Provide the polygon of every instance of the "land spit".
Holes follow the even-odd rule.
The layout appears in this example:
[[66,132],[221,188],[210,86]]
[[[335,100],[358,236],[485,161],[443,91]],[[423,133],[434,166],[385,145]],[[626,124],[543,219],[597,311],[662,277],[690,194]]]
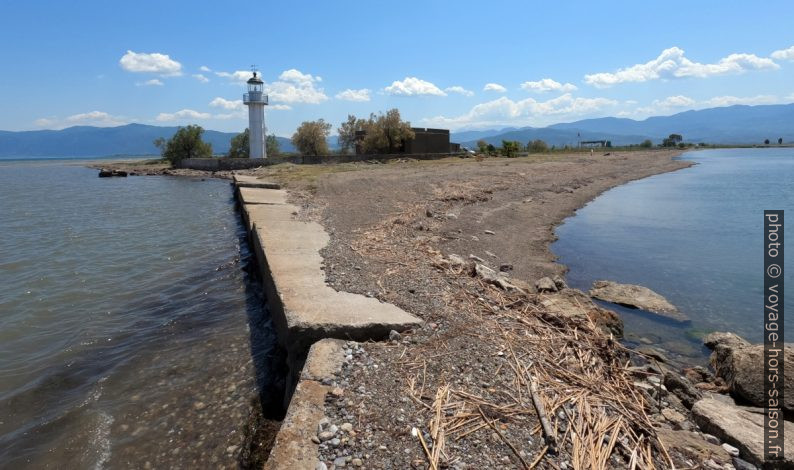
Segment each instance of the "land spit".
[[[595,156],[577,155],[532,156],[528,158],[346,164],[310,167],[287,165],[242,172],[260,180],[280,182],[290,193],[248,194],[253,211],[243,208],[244,218],[260,210],[267,224],[325,229],[330,238],[307,239],[313,272],[320,249],[326,283],[336,291],[376,298],[425,322],[401,333],[389,332],[389,342],[362,342],[364,328],[347,341],[315,342],[305,362],[325,364],[298,371],[304,360],[294,353],[292,379],[298,383],[266,468],[336,468],[352,466],[371,468],[596,468],[696,466],[727,469],[744,463],[732,458],[735,448],[699,431],[689,412],[700,393],[653,354],[635,354],[614,341],[621,327],[615,315],[597,307],[582,293],[552,282],[560,292],[535,293],[535,280],[564,273],[548,249],[556,224],[603,191],[627,181],[686,167],[689,163],[675,160],[676,151],[648,151]],[[315,328],[296,328],[297,352],[325,335]],[[276,229],[260,236],[274,240],[292,237],[293,231]],[[313,281],[319,292],[330,292]],[[342,328],[331,336],[344,337]],[[375,336],[383,336],[385,323]]]

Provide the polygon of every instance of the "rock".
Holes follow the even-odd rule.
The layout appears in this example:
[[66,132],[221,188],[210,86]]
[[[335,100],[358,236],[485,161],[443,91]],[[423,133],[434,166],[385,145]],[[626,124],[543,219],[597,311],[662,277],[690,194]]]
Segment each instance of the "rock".
[[400,341],[402,338],[401,334],[398,332],[394,330],[391,330],[389,333],[389,340],[392,341]]
[[682,414],[675,410],[670,408],[665,408],[661,410],[661,414],[664,418],[672,423],[677,424],[682,422],[686,420],[686,417]]
[[338,398],[343,396],[344,395],[344,391],[343,389],[339,387],[335,387],[330,392],[333,396]]
[[703,436],[704,440],[705,440],[710,443],[715,445],[719,445],[720,443],[719,439],[717,437],[707,433],[704,433]]
[[353,430],[353,425],[350,423],[343,423],[340,427],[341,430],[348,433]]
[[[695,421],[703,431],[713,435],[738,449],[743,458],[753,464],[762,466],[764,458],[764,420],[765,410],[761,408],[738,406],[713,397],[697,400],[692,409],[692,414]],[[783,432],[785,443],[783,468],[794,468],[794,423],[787,421],[782,421],[784,428]]]
[[430,208],[426,209],[426,216],[429,217],[433,217],[433,213]]
[[734,333],[728,332],[716,332],[706,335],[703,339],[703,344],[710,349],[713,350],[719,345],[726,346],[731,348],[748,346],[751,344]]
[[480,263],[475,263],[475,274],[486,282],[497,286],[508,291],[524,291],[511,282],[509,278],[502,273],[497,272],[490,268]]
[[540,303],[549,313],[543,317],[548,321],[555,322],[554,316],[585,322],[591,320],[604,331],[607,335],[611,334],[618,338],[623,336],[623,322],[614,312],[598,307],[586,294],[576,289],[566,289],[554,295],[544,296]]
[[734,457],[738,457],[739,455],[739,450],[735,447],[734,447],[727,443],[722,443],[722,448],[729,454]]
[[495,235],[495,232],[490,230],[484,230],[484,233],[488,235]]
[[559,291],[567,288],[568,287],[565,281],[561,276],[557,275],[552,278],[552,280]]
[[[711,356],[711,363],[715,370],[718,378],[723,378],[733,397],[742,399],[756,406],[765,406],[764,377],[764,348],[763,344],[751,345],[737,336],[733,337],[726,337],[721,341],[714,344],[714,351]],[[784,361],[783,380],[783,399],[782,407],[785,412],[794,413],[794,347],[786,345],[782,352]]]
[[668,358],[662,352],[657,349],[653,347],[647,346],[643,346],[635,349],[635,351],[647,357],[647,358],[654,359],[660,362],[664,363],[668,363]]
[[340,468],[345,466],[347,462],[345,457],[336,457],[338,458],[334,459],[333,463],[335,467]]
[[318,438],[323,442],[333,439],[335,433],[328,431],[324,431],[318,434]]
[[683,369],[683,373],[686,378],[691,382],[695,384],[702,382],[709,382],[713,381],[714,377],[705,367],[700,366],[696,366]]
[[334,438],[327,442],[333,447],[337,447],[340,445],[341,441],[339,438]]
[[689,431],[664,429],[657,429],[657,433],[658,437],[668,450],[675,449],[697,462],[704,462],[710,459],[719,464],[727,464],[731,461],[730,457],[725,450],[718,445],[711,444],[703,440],[697,433]]
[[460,267],[465,266],[469,263],[466,263],[468,262],[458,255],[454,254],[450,254],[448,258],[449,264],[453,267]]
[[206,408],[206,404],[200,401],[198,401],[193,404],[193,408],[198,411],[200,411]]
[[363,460],[359,458],[353,458],[351,462],[353,466],[359,467],[363,466]]
[[680,399],[683,405],[690,410],[695,402],[701,399],[702,393],[692,385],[690,381],[674,372],[668,372],[664,375],[663,384],[668,390],[670,392]]
[[548,277],[544,277],[536,281],[535,285],[538,292],[557,292],[558,289],[555,283]]
[[592,297],[609,302],[615,303],[630,308],[639,309],[659,315],[682,323],[690,320],[683,314],[673,305],[662,296],[645,287],[631,284],[621,284],[610,281],[600,280],[595,282],[589,292]]
[[501,272],[505,272],[512,271],[514,267],[513,266],[512,264],[506,263],[502,263],[501,265],[500,263],[499,270]]
[[113,175],[111,170],[104,169],[100,169],[98,176],[102,178],[105,177],[112,177]]
[[735,470],[758,470],[758,467],[744,460],[737,457],[733,457],[732,462]]
[[327,466],[324,462],[320,461],[319,460],[315,466],[315,470],[327,470]]

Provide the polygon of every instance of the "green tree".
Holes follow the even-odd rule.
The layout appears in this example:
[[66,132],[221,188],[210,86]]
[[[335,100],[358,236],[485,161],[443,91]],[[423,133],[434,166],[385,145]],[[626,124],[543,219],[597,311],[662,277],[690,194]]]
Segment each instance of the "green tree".
[[778,139],[778,144],[781,145],[783,144],[783,139],[782,137]]
[[764,142],[765,145],[769,145],[770,144],[770,140],[769,139],[765,139]]
[[479,139],[476,144],[478,148],[478,152],[482,154],[486,153],[488,149],[487,148],[488,144],[487,143],[484,139]]
[[651,148],[653,145],[652,141],[649,139],[645,139],[640,145],[641,148]]
[[266,151],[268,156],[278,156],[281,154],[279,142],[276,137],[274,133],[266,137]]
[[376,152],[395,153],[401,148],[405,141],[415,139],[415,134],[411,128],[410,123],[402,120],[398,109],[394,108],[386,112],[385,114],[381,113],[379,115],[371,114],[368,120],[362,124],[365,134],[362,145],[365,152]]
[[250,137],[249,130],[247,127],[244,131],[233,137],[230,142],[230,148],[228,153],[228,157],[233,158],[250,158]]
[[510,141],[502,140],[502,146],[501,150],[503,155],[510,158],[517,157],[520,149],[520,144],[516,141]]
[[330,133],[331,124],[326,122],[322,119],[315,121],[303,121],[291,138],[292,142],[301,154],[306,155],[327,155],[329,151],[326,140]]
[[348,115],[347,120],[341,124],[337,131],[339,136],[338,138],[338,142],[343,153],[347,153],[349,150],[354,149],[357,142],[356,132],[364,130],[366,126],[367,122],[366,120],[357,118],[353,115]]
[[174,135],[167,141],[160,142],[163,158],[174,164],[186,158],[200,158],[212,156],[212,149],[211,144],[207,143],[202,140],[203,128],[197,125],[189,125],[185,127],[180,127]]
[[528,142],[527,148],[530,153],[543,153],[548,151],[548,146],[545,141],[538,139]]
[[496,150],[495,146],[491,144],[488,144],[486,148],[487,152],[491,155],[495,154]]

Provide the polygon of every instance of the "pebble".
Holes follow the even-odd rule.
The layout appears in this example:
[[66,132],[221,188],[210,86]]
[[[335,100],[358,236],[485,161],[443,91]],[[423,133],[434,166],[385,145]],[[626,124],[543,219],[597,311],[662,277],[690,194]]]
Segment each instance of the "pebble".
[[316,436],[312,436],[311,439],[312,442],[316,444],[319,444],[321,442],[319,438]]
[[319,460],[315,466],[315,470],[327,470],[327,466],[324,462],[320,461]]
[[704,433],[703,436],[704,440],[705,440],[710,443],[716,445],[720,445],[720,441],[717,437],[710,434]]
[[345,457],[337,457],[334,461],[333,463],[337,468],[345,466],[347,462]]
[[339,438],[334,438],[329,441],[329,442],[332,447],[337,447],[339,446],[341,442]]
[[343,423],[340,427],[341,430],[349,433],[349,432],[353,430],[353,425],[350,423]]
[[232,445],[226,448],[226,452],[230,454],[234,454],[238,448],[238,446],[236,445]]
[[200,411],[206,408],[206,404],[200,401],[193,403],[194,410]]
[[402,337],[400,333],[395,330],[391,330],[389,333],[389,340],[394,341],[400,341]]
[[332,435],[334,435],[338,432],[339,428],[339,427],[335,425],[331,425],[328,430],[328,432],[332,433]]
[[387,450],[387,447],[384,445],[380,445],[378,448],[378,450],[385,451]]
[[490,230],[485,230],[484,233],[490,235],[495,235],[495,232]]
[[359,467],[363,466],[363,462],[362,459],[358,458],[354,458],[351,462],[354,466]]
[[723,443],[722,446],[725,451],[729,454],[734,457],[738,457],[739,455],[739,450],[735,447],[727,443]]
[[333,438],[335,434],[329,431],[322,431],[318,436],[318,438],[322,441],[327,441]]

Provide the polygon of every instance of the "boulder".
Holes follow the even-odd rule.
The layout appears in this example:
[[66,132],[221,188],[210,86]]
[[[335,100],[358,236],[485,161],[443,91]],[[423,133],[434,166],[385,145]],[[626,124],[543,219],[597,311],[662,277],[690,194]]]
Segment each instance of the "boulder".
[[[761,408],[738,406],[713,397],[707,397],[696,402],[692,409],[693,418],[702,431],[713,435],[739,450],[742,459],[764,468],[772,468],[764,464],[764,418],[765,410]],[[794,423],[783,421],[784,427],[784,461],[779,468],[794,468]]]
[[618,304],[629,308],[640,309],[670,319],[681,322],[689,321],[688,317],[682,313],[673,305],[662,296],[645,287],[631,284],[621,284],[610,281],[600,280],[595,282],[589,292],[589,295],[597,299]]
[[105,169],[100,169],[98,176],[102,178],[103,177],[111,177],[113,176],[113,172],[111,170]]
[[712,350],[719,346],[725,346],[731,348],[748,346],[751,344],[734,333],[728,332],[714,332],[706,335],[703,339],[703,344],[707,347]]
[[[725,380],[727,386],[734,397],[756,406],[765,406],[764,377],[764,345],[744,345],[735,342],[733,347],[723,344],[718,344],[711,356],[711,362],[717,376]],[[781,406],[786,414],[794,413],[794,347],[786,345],[783,349],[784,364],[783,379],[784,400]]]
[[571,318],[577,321],[586,321],[591,320],[604,331],[607,335],[611,334],[617,338],[623,337],[623,323],[619,316],[612,311],[600,308],[586,294],[579,290],[575,289],[565,289],[555,294],[541,297],[540,303],[546,310],[549,314],[561,317]]

